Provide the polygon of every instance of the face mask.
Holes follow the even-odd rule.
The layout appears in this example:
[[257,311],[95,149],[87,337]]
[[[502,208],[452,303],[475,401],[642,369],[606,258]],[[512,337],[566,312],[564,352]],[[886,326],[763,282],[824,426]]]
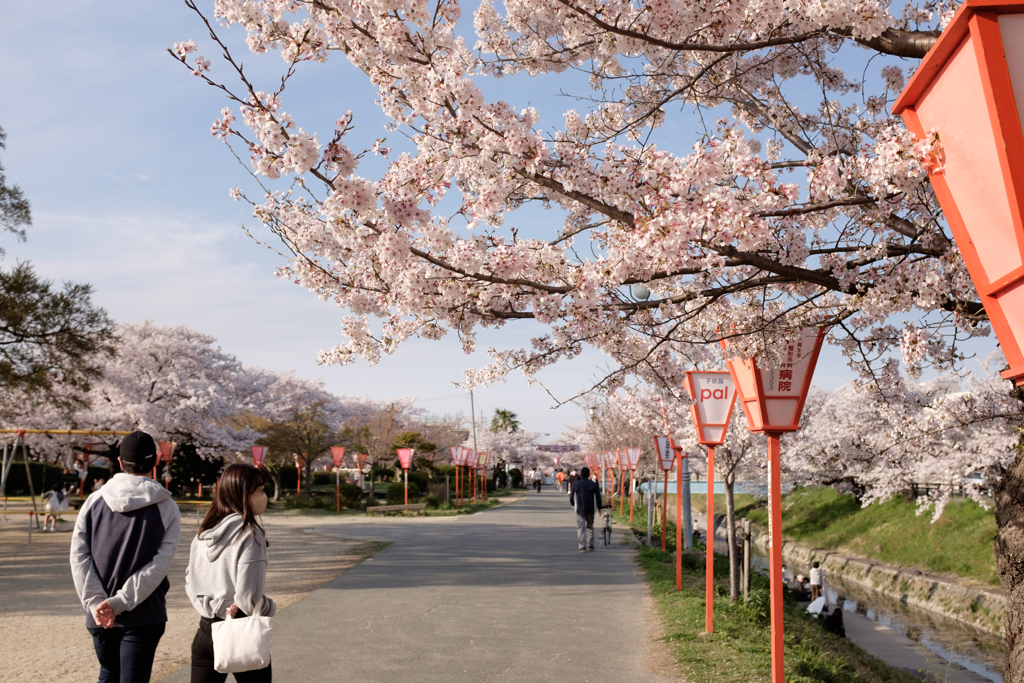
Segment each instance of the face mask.
[[268,498],[265,491],[263,489],[259,489],[250,496],[250,506],[254,515],[258,515],[263,513],[267,507],[268,503]]

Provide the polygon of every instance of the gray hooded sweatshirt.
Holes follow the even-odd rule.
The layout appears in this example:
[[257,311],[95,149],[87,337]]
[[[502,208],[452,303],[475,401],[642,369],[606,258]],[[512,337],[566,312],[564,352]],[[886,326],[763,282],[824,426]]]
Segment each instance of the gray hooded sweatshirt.
[[215,526],[198,534],[192,541],[189,565],[186,572],[186,592],[196,610],[205,618],[224,618],[227,609],[234,603],[245,615],[275,616],[276,604],[264,592],[267,557],[267,542],[262,529],[254,528],[251,533],[243,528],[243,517],[233,512]]
[[169,588],[167,574],[180,538],[180,512],[168,491],[155,481],[146,477],[119,473],[86,500],[77,518],[71,543],[70,560],[75,587],[86,614],[87,627],[96,627],[92,612],[104,599],[108,601],[116,616],[115,626],[134,627],[166,622],[165,596]]

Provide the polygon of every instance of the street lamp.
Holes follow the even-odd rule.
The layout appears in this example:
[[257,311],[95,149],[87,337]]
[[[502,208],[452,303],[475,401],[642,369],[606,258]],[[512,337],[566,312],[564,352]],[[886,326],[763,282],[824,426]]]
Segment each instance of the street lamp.
[[[783,602],[784,584],[782,573],[780,458],[779,440],[782,433],[800,430],[799,422],[825,332],[822,328],[798,328],[790,333],[785,341],[780,366],[776,368],[760,367],[755,357],[744,359],[736,358],[726,361],[751,432],[766,434],[768,442],[769,534],[771,645],[772,683],[785,683],[784,662]],[[727,343],[723,339],[722,346],[727,349]]]
[[736,394],[731,374],[725,371],[686,371],[685,387],[693,403],[690,408],[695,427],[698,443],[707,447],[708,456],[707,473],[706,545],[706,632],[713,633],[714,565],[714,522],[715,446],[723,444],[734,407]]
[[929,52],[894,104],[892,113],[901,115],[909,129],[924,140],[934,129],[942,150],[938,164],[928,169],[930,181],[1010,367],[1001,377],[1024,385],[1024,356],[1020,340],[1024,340],[1024,144],[1024,134],[1018,112],[1024,111],[1024,2],[1017,0],[996,3],[991,0],[966,0]]
[[342,465],[347,447],[341,446],[332,446],[330,449],[335,469],[336,477],[336,512],[340,512],[340,469]]

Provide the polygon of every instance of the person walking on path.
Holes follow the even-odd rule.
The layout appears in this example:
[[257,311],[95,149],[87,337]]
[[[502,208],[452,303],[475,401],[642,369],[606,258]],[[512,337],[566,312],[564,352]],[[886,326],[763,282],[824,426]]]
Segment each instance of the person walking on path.
[[601,501],[600,486],[590,479],[590,471],[588,467],[582,467],[580,478],[571,485],[570,492],[570,504],[576,511],[579,552],[594,551],[594,518],[596,513],[602,506]]
[[[191,683],[223,683],[228,675],[215,671],[211,624],[226,618],[240,618],[252,615],[275,616],[277,606],[272,599],[264,595],[268,545],[264,531],[257,518],[267,507],[264,475],[253,466],[233,463],[224,470],[214,499],[191,544],[189,565],[186,571],[186,593],[201,618],[192,646]],[[269,663],[266,668],[233,674],[237,683],[271,683],[272,669]]]
[[53,486],[51,490],[43,494],[44,508],[45,515],[43,529],[45,531],[56,531],[56,523],[60,512],[66,512],[68,509],[68,502],[60,484]]
[[532,476],[533,484],[537,493],[541,492],[542,483],[543,479],[543,473],[540,467],[534,469]]
[[810,580],[811,601],[815,600],[821,596],[822,588],[823,570],[820,569],[819,562],[815,561],[812,565],[809,578]]
[[136,430],[124,437],[119,447],[122,472],[114,475],[106,485],[88,497],[77,518],[71,543],[70,562],[75,587],[86,616],[86,622],[100,666],[99,683],[144,683],[149,682],[156,648],[164,632],[167,617],[165,597],[170,585],[167,576],[180,536],[180,512],[169,492],[146,475],[152,471],[156,461],[156,444],[150,435]]
[[559,493],[564,493],[564,488],[565,474],[560,468],[555,475]]

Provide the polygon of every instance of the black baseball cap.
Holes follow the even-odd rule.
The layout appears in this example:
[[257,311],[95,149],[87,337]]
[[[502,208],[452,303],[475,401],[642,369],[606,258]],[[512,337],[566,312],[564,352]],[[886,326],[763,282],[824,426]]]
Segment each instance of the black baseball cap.
[[139,431],[133,431],[123,438],[119,447],[119,457],[126,463],[132,463],[150,468],[155,466],[157,450],[155,441],[149,434]]

